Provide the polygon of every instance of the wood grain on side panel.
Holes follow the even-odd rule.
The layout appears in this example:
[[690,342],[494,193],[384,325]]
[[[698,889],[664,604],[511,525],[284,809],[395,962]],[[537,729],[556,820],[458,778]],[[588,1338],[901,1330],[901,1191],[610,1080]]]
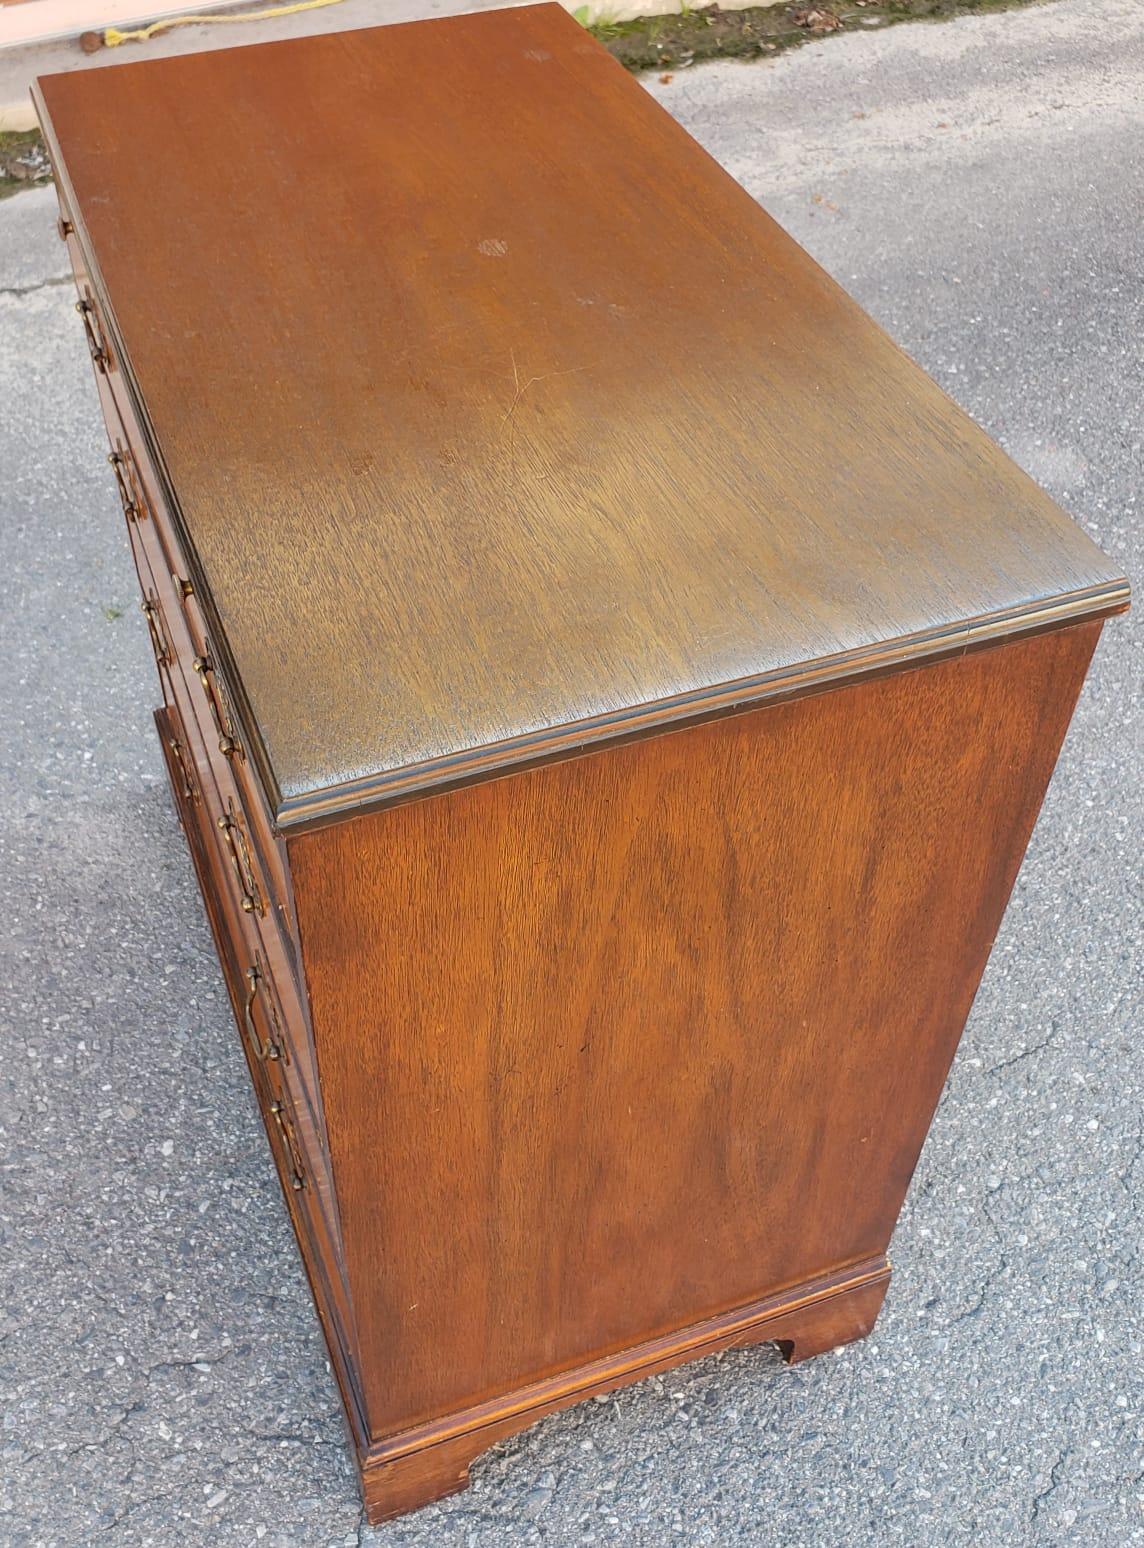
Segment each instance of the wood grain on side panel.
[[288,844],[373,1436],[385,1436],[885,1250],[1101,627],[1090,623],[294,835]]

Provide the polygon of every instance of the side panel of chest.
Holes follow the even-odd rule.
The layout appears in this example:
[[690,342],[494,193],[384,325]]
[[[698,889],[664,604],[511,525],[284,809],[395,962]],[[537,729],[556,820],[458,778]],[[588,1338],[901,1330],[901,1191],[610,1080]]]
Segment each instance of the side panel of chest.
[[375,1439],[415,1428],[884,1253],[1101,627],[1087,624],[547,767],[292,837],[289,853],[372,1432]]

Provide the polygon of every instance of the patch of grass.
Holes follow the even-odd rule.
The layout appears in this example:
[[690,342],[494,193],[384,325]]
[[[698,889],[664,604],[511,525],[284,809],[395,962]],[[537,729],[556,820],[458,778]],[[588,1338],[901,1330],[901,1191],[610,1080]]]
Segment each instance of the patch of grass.
[[23,188],[38,185],[50,179],[52,170],[38,129],[26,131],[0,131],[0,200]]
[[124,612],[123,608],[114,604],[110,604],[103,607],[104,616],[110,621],[114,621],[122,617]]
[[[1004,11],[1049,3],[1053,0],[796,0],[789,5],[759,6],[727,12],[715,4],[696,9],[690,0],[683,0],[679,14],[647,16],[627,21],[614,21],[602,16],[596,23],[588,24],[589,7],[583,4],[571,13],[630,71],[671,70],[712,58],[766,58],[817,39],[912,21],[941,21],[967,15]],[[0,198],[52,180],[50,163],[38,130],[0,132]]]
[[682,14],[649,16],[623,22],[601,21],[588,28],[628,70],[669,70],[712,58],[766,58],[813,40],[856,31],[872,30],[908,21],[940,21],[966,15],[1005,11],[1045,3],[1049,0],[800,0],[785,6],[759,6],[725,12],[717,4],[695,9],[685,6]]

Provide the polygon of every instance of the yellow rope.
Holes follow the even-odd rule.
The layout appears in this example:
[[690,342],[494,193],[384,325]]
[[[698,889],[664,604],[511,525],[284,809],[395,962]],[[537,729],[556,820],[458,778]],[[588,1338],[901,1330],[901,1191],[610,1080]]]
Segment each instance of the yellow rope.
[[299,0],[295,3],[238,15],[223,15],[215,14],[185,15],[160,20],[144,28],[135,30],[123,31],[113,27],[107,28],[102,34],[104,46],[115,47],[125,42],[146,41],[160,32],[172,27],[191,24],[236,23],[271,19],[290,15],[339,3],[342,0]]

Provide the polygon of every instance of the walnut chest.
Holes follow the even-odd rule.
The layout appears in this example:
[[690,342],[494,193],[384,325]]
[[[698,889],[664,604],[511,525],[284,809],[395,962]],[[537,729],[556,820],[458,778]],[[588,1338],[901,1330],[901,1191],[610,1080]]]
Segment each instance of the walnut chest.
[[727,1345],[774,1339],[796,1360],[869,1332],[886,1291],[890,1237],[1104,618],[1126,606],[1128,588],[1102,554],[560,7],[537,6],[46,77],[37,94],[159,680],[156,725],[282,1184],[345,1403],[372,1520],[460,1488],[480,1451],[551,1410]]

